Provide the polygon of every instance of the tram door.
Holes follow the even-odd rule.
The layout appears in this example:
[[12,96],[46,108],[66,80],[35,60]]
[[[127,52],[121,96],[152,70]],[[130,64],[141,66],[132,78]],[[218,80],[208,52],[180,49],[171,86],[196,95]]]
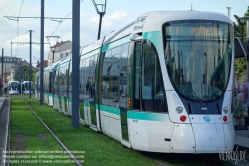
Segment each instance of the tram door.
[[119,83],[119,106],[121,119],[121,123],[122,139],[124,141],[129,142],[128,132],[127,117],[127,102],[128,84],[127,69],[128,61],[129,47],[129,43],[127,43],[122,46],[122,50],[119,65],[119,76],[120,76],[119,80],[120,85]]
[[96,110],[95,106],[96,102],[96,97],[95,78],[96,64],[97,56],[92,56],[84,60],[87,62],[85,63],[86,67],[85,75],[86,85],[86,98],[84,106],[86,108],[84,116],[85,120],[86,123],[95,128],[97,127]]
[[134,66],[134,79],[133,86],[134,98],[133,102],[134,104],[133,109],[141,111],[152,112],[167,112],[166,100],[165,93],[163,85],[163,81],[160,66],[159,60],[155,49],[149,41],[145,41],[143,44],[139,43],[135,43]]

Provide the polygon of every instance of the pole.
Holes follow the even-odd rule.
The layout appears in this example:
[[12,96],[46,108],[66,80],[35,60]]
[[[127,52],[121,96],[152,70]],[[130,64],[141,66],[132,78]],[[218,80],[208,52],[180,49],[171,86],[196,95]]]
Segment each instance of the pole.
[[6,62],[4,66],[5,66],[4,72],[5,70],[4,75],[4,85],[6,85]]
[[32,58],[32,30],[28,30],[30,31],[30,59],[29,72],[30,76],[29,85],[29,96],[31,99],[31,84],[32,74],[31,70]]
[[[21,77],[22,76],[22,72],[21,72],[21,63],[22,63],[22,61],[21,62],[20,61],[18,66],[18,73],[20,73],[18,74],[18,81],[19,81],[21,86],[23,86],[21,85],[21,79],[23,78]],[[22,87],[21,87],[22,88]]]
[[52,59],[52,63],[54,63],[54,55],[55,51],[52,51],[53,55]]
[[102,20],[102,16],[104,15],[100,14],[99,26],[98,33],[98,39],[97,37],[98,41],[100,38],[101,28]]
[[40,105],[43,105],[44,89],[43,83],[44,77],[44,7],[45,5],[44,0],[41,0],[41,31],[40,44],[41,42],[40,49],[41,49],[40,52],[41,53],[40,56]]
[[[4,49],[2,47],[2,60],[1,73],[1,83],[0,84],[2,84],[3,78],[3,65],[4,55],[3,57],[4,53]],[[0,89],[1,91],[1,87]],[[1,92],[0,94],[2,94]]]
[[72,0],[73,5],[72,6],[72,12],[73,10],[72,17],[72,81],[74,84],[74,86],[72,86],[72,127],[75,128],[79,128],[79,61],[80,61],[79,57],[80,53],[80,38],[79,40],[80,32],[80,0]]
[[11,58],[12,56],[12,41],[11,43]]

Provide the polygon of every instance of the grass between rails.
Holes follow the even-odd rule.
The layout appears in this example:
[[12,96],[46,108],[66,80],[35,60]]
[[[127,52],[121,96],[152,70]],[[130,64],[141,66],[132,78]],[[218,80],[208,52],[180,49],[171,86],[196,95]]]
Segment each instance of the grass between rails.
[[[17,151],[17,153],[11,153],[10,165],[28,165],[26,164],[33,165],[44,165],[44,162],[49,162],[51,166],[55,166],[59,164],[55,163],[50,163],[63,159],[69,159],[69,156],[66,154],[58,154],[64,158],[55,159],[57,158],[51,158],[59,155],[57,154],[52,154],[48,153],[56,150],[63,151],[63,150],[53,137],[47,130],[40,122],[30,110],[26,104],[21,99],[15,98],[11,100],[11,130],[10,136],[11,134],[10,145],[11,145],[10,150],[13,151]],[[60,165],[76,165],[69,163],[64,164],[60,161]],[[47,158],[50,154],[50,158]]]
[[46,105],[40,106],[38,101],[34,99],[25,98],[26,101],[41,118],[65,145],[71,151],[85,151],[84,156],[84,165],[97,166],[105,165],[112,166],[110,165],[120,166],[135,165],[152,166],[156,164],[151,161],[137,152],[131,149],[126,148],[122,148],[121,143],[114,140],[108,137],[103,134],[96,132],[86,126],[80,125],[79,129],[72,128],[71,123],[71,118],[60,113],[56,110]]

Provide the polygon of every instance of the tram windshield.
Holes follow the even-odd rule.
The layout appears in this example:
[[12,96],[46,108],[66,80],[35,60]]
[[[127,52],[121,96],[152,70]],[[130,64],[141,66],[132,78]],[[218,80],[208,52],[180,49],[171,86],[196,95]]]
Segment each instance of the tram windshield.
[[171,83],[180,95],[188,99],[194,100],[198,102],[205,102],[219,98],[226,88],[229,78],[232,54],[231,43],[231,31],[232,33],[231,25],[227,23],[216,21],[190,20],[192,21],[178,21],[165,23],[163,27],[164,41],[165,59]]
[[9,86],[9,90],[18,90],[18,82],[10,82]]
[[[30,82],[25,82],[23,85],[23,89],[30,90]],[[33,88],[33,82],[31,82],[31,91]]]

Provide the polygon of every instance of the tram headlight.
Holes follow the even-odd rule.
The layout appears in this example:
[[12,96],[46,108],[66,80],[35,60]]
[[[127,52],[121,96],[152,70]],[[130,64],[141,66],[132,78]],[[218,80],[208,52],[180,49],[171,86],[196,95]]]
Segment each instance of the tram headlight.
[[178,114],[182,113],[183,109],[183,107],[182,106],[178,106],[176,107],[176,111]]
[[225,108],[224,106],[223,111],[226,115],[228,112],[228,108],[226,107]]

